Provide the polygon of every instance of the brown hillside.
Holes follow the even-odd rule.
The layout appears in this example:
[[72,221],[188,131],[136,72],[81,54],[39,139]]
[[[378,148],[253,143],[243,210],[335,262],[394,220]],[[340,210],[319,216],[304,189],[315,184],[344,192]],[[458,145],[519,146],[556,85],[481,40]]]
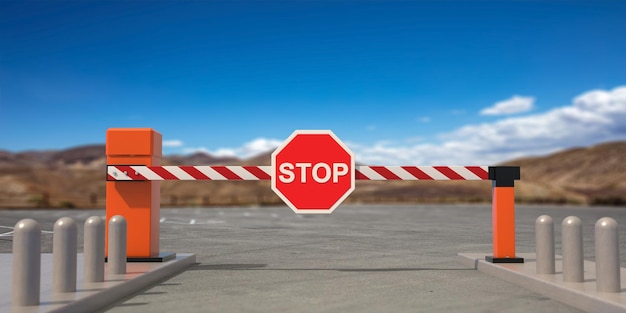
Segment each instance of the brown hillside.
[[504,163],[510,165],[514,164],[522,167],[522,180],[536,183],[543,186],[548,186],[567,193],[581,195],[589,201],[601,202],[621,198],[626,198],[626,141],[599,144],[591,147],[569,149],[546,156],[519,159]]
[[83,146],[75,147],[65,150],[60,151],[52,154],[47,163],[50,165],[56,165],[60,166],[65,165],[80,164],[87,165],[95,162],[98,163],[102,163],[101,161],[105,156],[105,145],[89,145],[87,146]]
[[[103,207],[105,196],[104,170],[105,166],[104,145],[91,145],[59,151],[33,151],[14,153],[0,150],[0,207]],[[577,203],[604,204],[626,204],[626,142],[611,142],[584,148],[570,149],[545,156],[524,158],[502,163],[505,165],[521,165],[522,180],[516,183],[516,196],[519,202]],[[357,187],[346,202],[489,202],[491,198],[491,186],[489,182],[443,181],[390,181],[386,182],[368,181],[357,181]],[[191,182],[186,181],[161,182],[161,201],[163,206],[171,206],[282,203],[271,190],[269,182],[237,181],[224,182],[220,181]],[[236,165],[270,165],[270,151],[245,160],[215,157],[204,153],[198,153],[186,156],[165,156],[161,162],[165,165],[209,165],[213,164]]]
[[271,155],[273,151],[268,151],[270,152],[262,153],[247,159],[242,162],[243,165],[252,165],[263,166],[267,166],[271,165]]

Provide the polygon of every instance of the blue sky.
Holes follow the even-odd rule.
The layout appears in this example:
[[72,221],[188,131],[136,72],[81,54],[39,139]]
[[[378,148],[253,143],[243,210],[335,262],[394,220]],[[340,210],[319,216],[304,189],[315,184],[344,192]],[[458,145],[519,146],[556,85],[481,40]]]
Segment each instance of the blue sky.
[[626,1],[478,1],[447,2],[443,1],[201,1],[59,2],[0,2],[0,149],[12,151],[66,148],[84,144],[103,143],[107,127],[151,127],[162,133],[167,146],[164,153],[187,153],[199,150],[246,157],[275,146],[297,129],[331,129],[352,148],[361,162],[385,164],[487,164],[525,155],[541,154],[573,146],[626,139],[626,43],[624,39]]

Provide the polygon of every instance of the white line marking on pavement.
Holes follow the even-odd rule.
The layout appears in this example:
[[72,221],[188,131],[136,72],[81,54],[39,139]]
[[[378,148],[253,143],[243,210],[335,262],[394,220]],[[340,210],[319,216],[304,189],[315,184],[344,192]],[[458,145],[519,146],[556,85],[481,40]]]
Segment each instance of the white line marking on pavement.
[[[14,233],[14,227],[2,226],[0,226],[0,228],[11,229],[12,229],[11,231],[3,233],[0,234],[0,237],[12,237]],[[48,231],[42,230],[42,234],[51,234],[54,232],[52,231]]]
[[205,223],[203,224],[220,224],[225,223],[224,221],[216,220],[209,220]]
[[189,225],[189,222],[185,222],[173,221],[169,220],[163,223],[170,224],[186,225]]
[[10,231],[10,232],[0,234],[0,237],[5,237],[12,236],[13,232],[14,231]]

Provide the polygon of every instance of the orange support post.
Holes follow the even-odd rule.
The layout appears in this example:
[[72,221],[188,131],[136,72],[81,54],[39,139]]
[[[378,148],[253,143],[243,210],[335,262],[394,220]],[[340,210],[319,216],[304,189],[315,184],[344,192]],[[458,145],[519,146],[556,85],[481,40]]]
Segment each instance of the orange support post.
[[520,167],[515,167],[499,166],[499,167],[489,167],[489,177],[492,181],[492,208],[493,240],[493,256],[486,256],[486,260],[493,263],[523,263],[524,259],[516,256],[515,245],[515,212],[514,181],[520,179]]
[[[107,231],[106,239],[108,248],[108,220],[115,215],[121,215],[125,217],[127,222],[127,251],[128,261],[167,261],[176,255],[169,253],[160,253],[159,249],[160,215],[160,181],[106,181],[106,207]],[[155,166],[160,165],[162,145],[162,139],[161,134],[150,128],[113,128],[106,131],[106,145],[107,165],[138,165]]]

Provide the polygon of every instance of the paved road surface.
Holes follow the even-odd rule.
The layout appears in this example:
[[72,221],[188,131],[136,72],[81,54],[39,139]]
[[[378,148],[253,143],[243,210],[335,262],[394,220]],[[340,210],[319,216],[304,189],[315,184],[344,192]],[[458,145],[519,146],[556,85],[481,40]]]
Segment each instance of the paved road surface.
[[[491,252],[491,208],[483,205],[343,205],[330,215],[297,215],[286,207],[183,209],[161,209],[161,251],[188,252],[197,254],[198,264],[187,271],[111,308],[109,312],[117,313],[174,312],[471,312],[580,312],[573,308],[477,271],[464,268],[457,263],[456,254],[462,252]],[[584,221],[586,259],[593,260],[593,226],[598,217],[612,216],[622,225],[626,224],[626,208],[525,206],[518,206],[516,211],[518,252],[534,252],[534,220],[541,214],[550,214],[556,222],[555,232],[560,234],[560,222],[565,216],[576,215]],[[23,217],[31,217],[41,222],[44,230],[49,231],[57,217],[71,216],[81,223],[90,215],[104,215],[104,211],[0,211],[0,253],[8,253],[11,249],[10,227]],[[44,234],[43,252],[51,252],[52,234]],[[621,251],[626,251],[626,228],[620,227]],[[557,254],[560,250],[560,240],[557,236]],[[626,267],[626,258],[622,258],[622,266]]]

